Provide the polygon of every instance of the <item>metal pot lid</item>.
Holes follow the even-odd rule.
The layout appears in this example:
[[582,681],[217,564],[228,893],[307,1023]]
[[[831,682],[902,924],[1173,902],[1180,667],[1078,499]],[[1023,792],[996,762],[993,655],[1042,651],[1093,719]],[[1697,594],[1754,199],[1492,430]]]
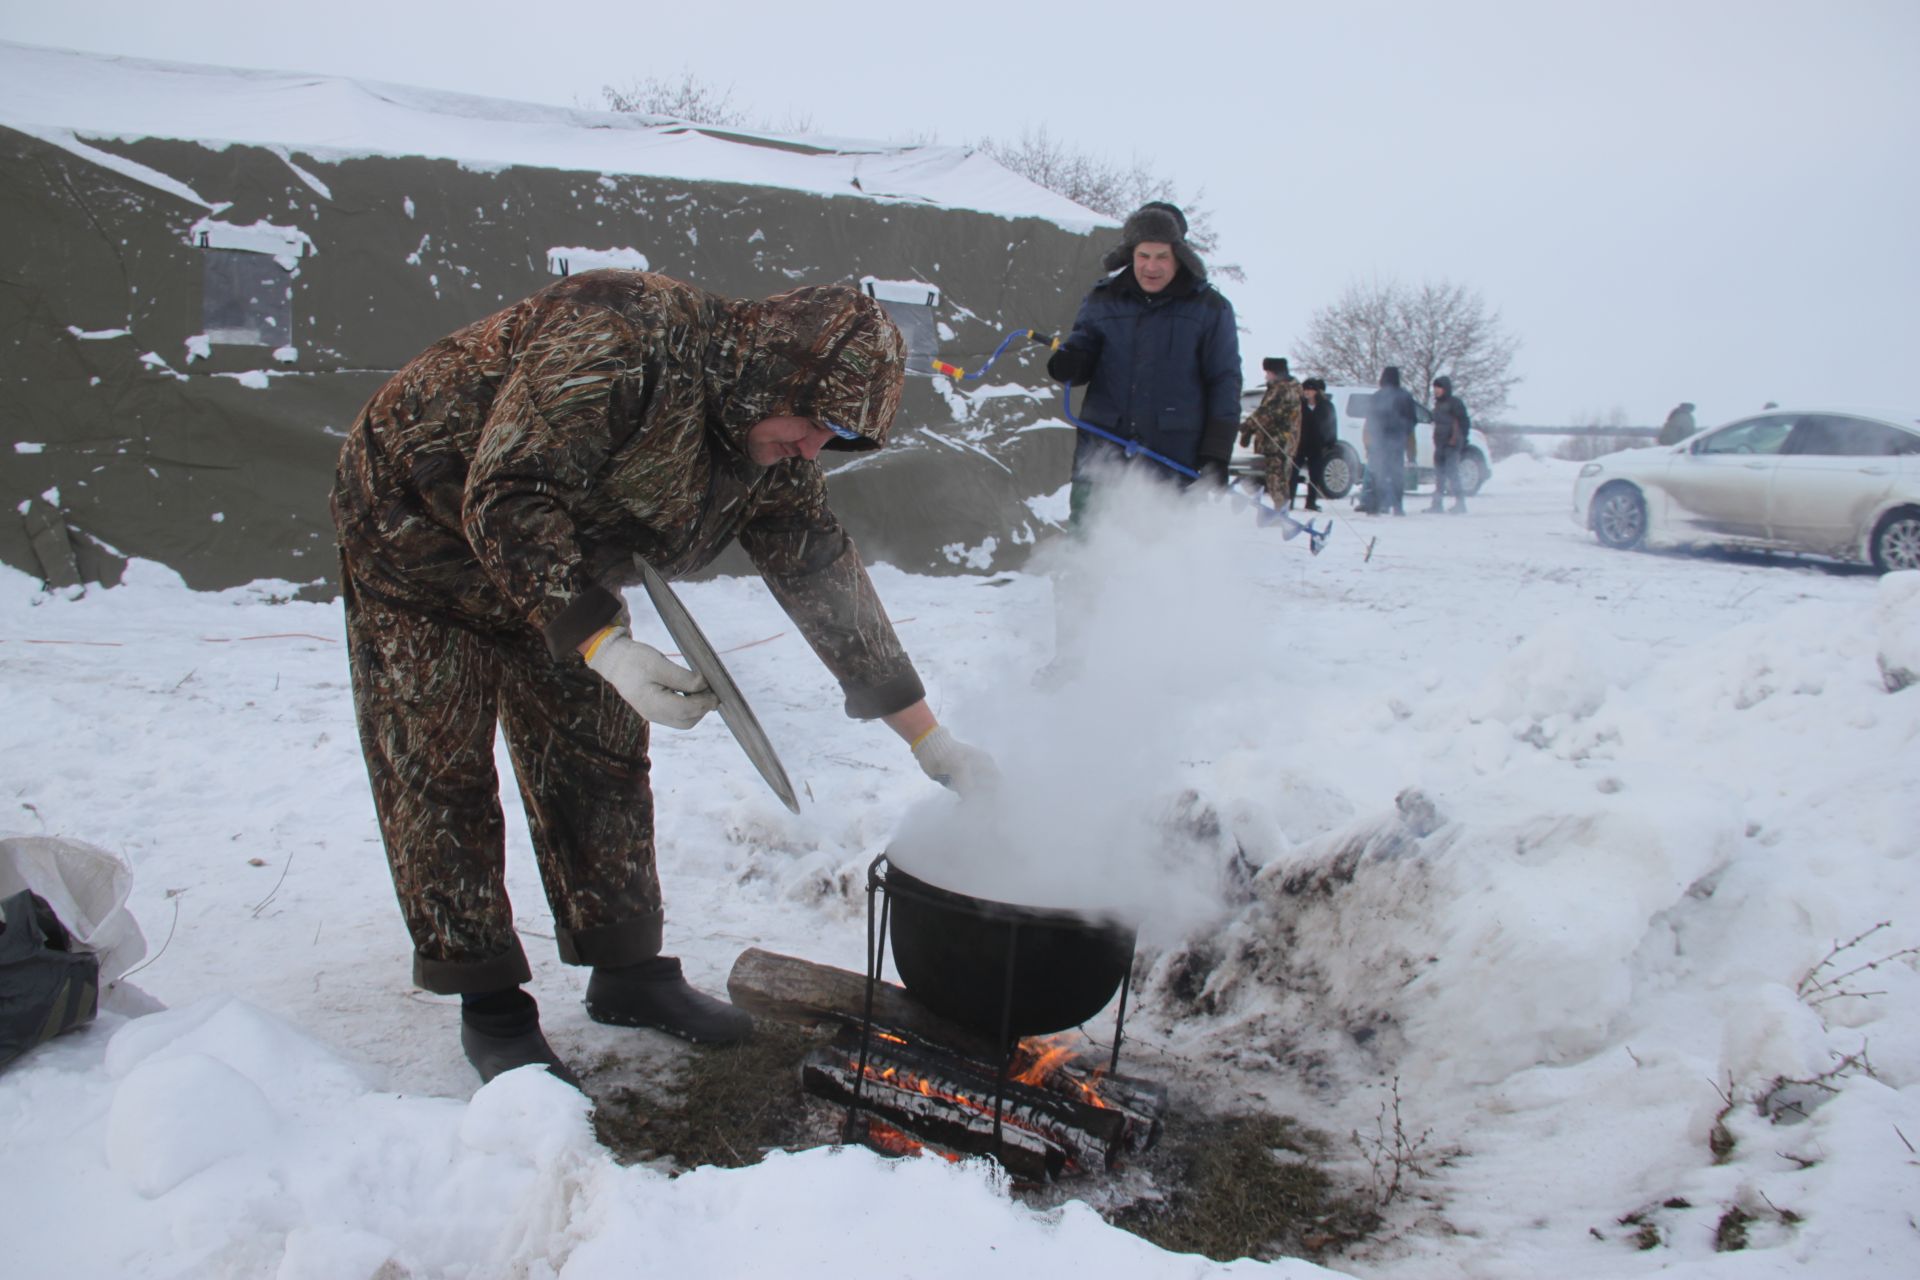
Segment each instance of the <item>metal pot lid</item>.
[[643,586],[684,658],[705,680],[718,699],[720,715],[738,743],[769,786],[791,812],[798,814],[800,809],[794,789],[771,742],[717,654],[692,617],[664,579],[650,564],[636,554],[634,559],[641,572]]

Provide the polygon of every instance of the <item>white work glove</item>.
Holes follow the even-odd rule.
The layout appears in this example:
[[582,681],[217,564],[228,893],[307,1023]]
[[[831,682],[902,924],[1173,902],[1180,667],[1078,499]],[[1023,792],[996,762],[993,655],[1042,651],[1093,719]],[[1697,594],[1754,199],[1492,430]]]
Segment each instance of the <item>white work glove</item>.
[[929,778],[963,796],[972,795],[997,785],[1001,775],[993,759],[986,752],[957,740],[945,726],[936,726],[911,747],[914,757]]
[[647,721],[678,729],[690,729],[719,704],[716,695],[709,691],[703,676],[671,661],[657,649],[632,639],[625,627],[612,626],[595,639],[586,651],[586,665],[610,684]]

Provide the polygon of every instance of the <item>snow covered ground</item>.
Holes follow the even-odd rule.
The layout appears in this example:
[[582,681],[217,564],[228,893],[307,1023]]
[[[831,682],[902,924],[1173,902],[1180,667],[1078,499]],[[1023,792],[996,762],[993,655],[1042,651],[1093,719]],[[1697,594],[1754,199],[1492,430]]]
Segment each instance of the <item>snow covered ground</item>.
[[[1048,578],[874,575],[946,721],[1000,757],[1009,784],[993,816],[963,821],[886,731],[843,719],[837,691],[757,581],[717,580],[682,589],[785,757],[805,810],[789,816],[715,722],[655,739],[669,946],[711,990],[749,944],[858,969],[864,951],[864,867],[903,830],[1013,832],[997,869],[949,848],[954,875],[1031,874],[1052,888],[1095,880],[1128,904],[1153,903],[1129,1066],[1214,1105],[1248,1094],[1335,1135],[1370,1134],[1395,1089],[1425,1177],[1389,1207],[1387,1238],[1338,1265],[1361,1277],[1915,1275],[1920,1258],[1920,976],[1907,949],[1919,945],[1920,687],[1888,692],[1879,657],[1920,669],[1920,592],[1911,579],[1753,558],[1608,553],[1567,520],[1573,464],[1505,460],[1469,516],[1343,517],[1321,557],[1221,505],[1139,506],[1078,567],[1090,649],[1076,679],[1042,692],[1029,679],[1054,648]],[[678,1177],[616,1165],[594,1141],[580,1096],[533,1072],[478,1088],[458,1049],[455,1004],[414,990],[354,735],[338,606],[285,602],[271,585],[196,596],[160,568],[136,563],[125,585],[66,601],[0,569],[0,834],[63,835],[124,853],[153,959],[130,980],[167,1010],[102,1018],[0,1072],[0,1215],[12,1274],[336,1277],[890,1274],[969,1277],[1041,1269],[1133,1276],[1323,1275],[1307,1262],[1215,1264],[1160,1252],[1077,1205],[1042,1215],[1013,1200],[987,1167],[821,1150]],[[581,974],[558,964],[526,837],[509,793],[511,883],[550,1036],[596,1091],[673,1066],[690,1049],[584,1018]],[[1730,1207],[1747,1216],[1745,1250],[1715,1252]],[[1341,1146],[1351,1176],[1366,1182],[1360,1150]]]

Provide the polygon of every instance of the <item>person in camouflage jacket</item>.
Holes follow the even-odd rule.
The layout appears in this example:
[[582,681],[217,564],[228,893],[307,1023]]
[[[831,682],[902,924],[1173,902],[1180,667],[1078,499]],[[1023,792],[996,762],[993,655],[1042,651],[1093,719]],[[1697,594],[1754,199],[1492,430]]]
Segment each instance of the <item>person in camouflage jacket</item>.
[[1291,378],[1286,358],[1266,357],[1261,364],[1268,381],[1267,390],[1260,403],[1242,423],[1239,435],[1240,447],[1256,447],[1266,461],[1265,492],[1276,509],[1289,505],[1292,487],[1291,472],[1301,432],[1301,403],[1300,384]]
[[939,726],[853,543],[829,508],[819,450],[881,448],[899,407],[905,357],[901,335],[878,304],[851,286],[809,286],[760,301],[734,301],[654,273],[598,270],[565,279],[432,345],[377,391],[349,430],[332,491],[356,712],[381,830],[423,989],[463,996],[462,1044],[483,1078],[535,1061],[577,1084],[542,1037],[505,888],[503,829],[492,751],[497,721],[513,761],[563,962],[593,966],[587,1010],[599,1022],[660,1027],[694,1040],[736,1041],[751,1030],[746,1014],[689,988],[662,946],[663,911],[655,861],[647,721],[688,728],[716,703],[700,678],[629,636],[620,589],[637,579],[636,555],[669,579],[703,568],[736,539],[817,655],[842,685],[848,715],[883,719],[907,740],[926,773],[962,791],[991,781],[992,762]]

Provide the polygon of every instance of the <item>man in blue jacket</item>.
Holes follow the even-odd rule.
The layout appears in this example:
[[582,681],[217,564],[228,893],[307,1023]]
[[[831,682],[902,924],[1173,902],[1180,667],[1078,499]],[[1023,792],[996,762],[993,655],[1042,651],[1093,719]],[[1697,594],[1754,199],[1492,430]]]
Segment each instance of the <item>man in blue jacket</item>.
[[[1240,417],[1241,366],[1233,306],[1207,281],[1205,265],[1186,240],[1187,221],[1177,206],[1157,201],[1145,204],[1125,221],[1121,242],[1102,263],[1113,274],[1095,285],[1083,302],[1070,335],[1049,360],[1048,373],[1058,381],[1088,386],[1079,414],[1087,423],[1159,455],[1223,487]],[[1123,465],[1140,465],[1187,484],[1186,475],[1084,430],[1076,443],[1070,498],[1070,523],[1079,525],[1095,479]]]

